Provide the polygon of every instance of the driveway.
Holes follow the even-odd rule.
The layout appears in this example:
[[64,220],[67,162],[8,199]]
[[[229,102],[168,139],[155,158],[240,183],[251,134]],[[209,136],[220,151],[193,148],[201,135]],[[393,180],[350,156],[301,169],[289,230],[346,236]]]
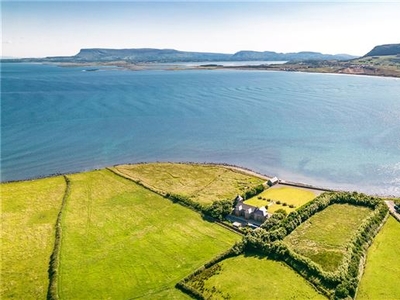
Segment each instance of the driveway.
[[394,209],[394,205],[395,205],[393,201],[385,200],[386,205],[388,206],[391,213],[400,223],[400,214],[396,212],[395,207]]

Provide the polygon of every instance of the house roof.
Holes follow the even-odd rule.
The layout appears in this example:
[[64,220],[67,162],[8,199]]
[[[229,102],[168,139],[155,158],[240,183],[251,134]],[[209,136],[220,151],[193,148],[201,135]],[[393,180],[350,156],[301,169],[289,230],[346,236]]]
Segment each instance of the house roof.
[[242,203],[238,204],[236,206],[237,209],[242,210],[248,210],[253,211],[259,208],[256,207],[251,205],[250,205]]
[[259,215],[266,216],[267,214],[267,209],[266,211],[265,207],[260,207],[262,208],[257,208],[254,212],[254,214]]
[[237,201],[243,201],[243,197],[239,195],[236,195],[238,196],[234,199]]
[[276,177],[272,177],[274,178],[270,178],[268,182],[270,182],[275,183],[279,181],[280,180]]

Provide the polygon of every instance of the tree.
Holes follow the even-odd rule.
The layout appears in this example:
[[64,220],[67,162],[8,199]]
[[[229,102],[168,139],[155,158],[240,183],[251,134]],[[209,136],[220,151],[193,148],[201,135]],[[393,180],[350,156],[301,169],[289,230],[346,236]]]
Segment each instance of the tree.
[[228,200],[221,200],[219,201],[214,201],[206,210],[207,214],[211,216],[220,220],[223,220],[225,216],[231,213],[233,205],[232,206],[232,201]]

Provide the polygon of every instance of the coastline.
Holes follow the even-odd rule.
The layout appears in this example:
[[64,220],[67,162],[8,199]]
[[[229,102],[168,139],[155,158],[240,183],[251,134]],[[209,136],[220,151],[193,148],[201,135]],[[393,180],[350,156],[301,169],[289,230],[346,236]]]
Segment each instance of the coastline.
[[[134,163],[116,164],[111,166],[107,166],[103,168],[96,168],[88,170],[74,172],[64,173],[55,173],[46,175],[38,176],[26,179],[5,181],[1,181],[0,184],[4,184],[21,182],[32,181],[42,179],[75,174],[105,169],[122,165],[136,165],[158,163],[184,164],[189,165],[195,165],[214,166],[226,168],[236,172],[260,178],[267,181],[275,176],[271,175],[268,175],[260,173],[245,167],[232,164],[225,163],[201,162],[181,162],[159,161],[155,161],[153,162],[142,162]],[[316,190],[324,192],[335,191],[340,191],[338,190],[309,184],[300,182],[295,182],[286,180],[279,178],[279,184],[286,186],[292,186],[301,188],[310,189]],[[393,195],[374,195],[384,198],[393,198]]]
[[[301,62],[292,64],[271,64],[249,65],[215,65],[211,63],[204,65],[188,65],[171,63],[166,65],[162,63],[132,63],[124,61],[104,62],[45,62],[35,62],[23,61],[21,62],[6,62],[9,63],[14,63],[43,64],[54,65],[65,68],[83,67],[94,68],[114,68],[117,70],[142,71],[156,70],[169,71],[196,70],[232,70],[282,72],[295,72],[304,73],[327,74],[340,75],[363,76],[377,77],[394,78],[400,78],[400,65],[392,69],[377,67],[360,67],[357,65],[346,66],[338,65],[333,66],[329,65],[322,67],[315,67],[305,62]],[[98,70],[88,70],[91,71],[100,71]]]

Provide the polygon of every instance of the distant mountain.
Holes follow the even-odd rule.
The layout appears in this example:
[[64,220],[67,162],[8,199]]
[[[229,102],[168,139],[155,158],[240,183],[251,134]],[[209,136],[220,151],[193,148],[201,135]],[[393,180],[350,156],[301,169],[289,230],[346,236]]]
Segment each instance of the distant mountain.
[[400,53],[400,44],[386,44],[384,45],[380,45],[376,46],[369,52],[365,55],[364,56],[364,57],[371,56],[380,56],[395,55],[399,55]]
[[114,49],[92,48],[90,49],[81,49],[78,54],[71,56],[67,56],[49,57],[37,59],[29,58],[17,60],[8,60],[8,62],[16,61],[49,62],[82,63],[105,62],[111,62],[122,61],[130,63],[143,63],[147,62],[162,63],[185,62],[195,62],[240,61],[293,61],[316,60],[348,60],[356,57],[345,54],[333,55],[314,52],[282,53],[278,53],[270,51],[259,52],[253,51],[240,51],[234,54],[211,53],[205,52],[192,52],[180,51],[172,49],[154,49],[150,48],[130,49]]
[[121,60],[133,62],[177,62],[200,61],[216,61],[220,60],[225,61],[230,59],[231,54],[210,53],[196,52],[187,52],[170,49],[153,49],[149,48],[135,49],[101,49],[95,48],[93,49],[81,49],[79,53],[73,57],[77,61],[112,61]]
[[240,51],[234,54],[209,53],[199,52],[187,52],[170,49],[152,49],[148,48],[140,49],[98,49],[82,49],[78,54],[74,56],[74,59],[78,61],[113,61],[120,60],[136,62],[174,62],[197,61],[253,61],[257,60],[262,61],[279,61],[302,60],[330,60],[328,59],[345,60],[355,58],[354,56],[344,54],[338,55],[331,55],[314,52],[284,53],[279,53],[268,51],[263,52],[249,51]]
[[249,51],[241,51],[236,53],[232,56],[233,60],[246,60],[275,61],[291,61],[314,60],[347,60],[355,58],[355,56],[344,54],[332,55],[328,54],[324,54],[317,52],[308,52],[286,53],[279,53],[268,51],[263,52]]

